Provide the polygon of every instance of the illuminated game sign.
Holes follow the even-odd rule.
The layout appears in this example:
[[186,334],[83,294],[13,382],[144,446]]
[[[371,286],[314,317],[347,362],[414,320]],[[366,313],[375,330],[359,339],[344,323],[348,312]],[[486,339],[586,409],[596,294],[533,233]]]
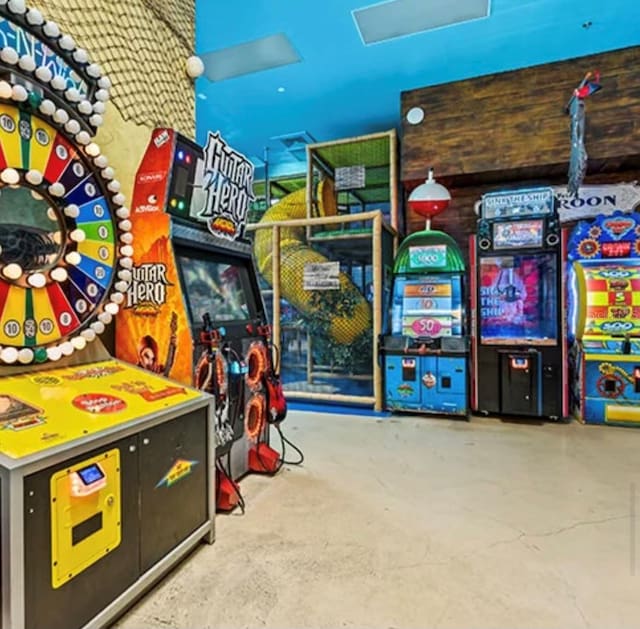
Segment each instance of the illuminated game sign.
[[522,190],[515,192],[493,193],[484,195],[482,199],[482,218],[487,219],[503,218],[532,215],[548,215],[553,213],[555,200],[553,190],[549,188],[530,190]]
[[441,268],[446,266],[447,262],[447,245],[423,245],[421,246],[412,246],[409,250],[409,265],[412,269],[427,268]]
[[253,188],[254,166],[251,161],[242,154],[230,147],[218,133],[209,133],[207,145],[204,152],[204,190],[206,194],[206,205],[198,216],[206,220],[209,230],[215,235],[232,241],[243,237],[250,205],[254,199]]
[[607,216],[603,215],[594,220],[579,222],[571,233],[568,244],[568,257],[569,261],[580,260],[590,260],[624,258],[640,258],[640,213],[624,213],[618,210],[614,214]]

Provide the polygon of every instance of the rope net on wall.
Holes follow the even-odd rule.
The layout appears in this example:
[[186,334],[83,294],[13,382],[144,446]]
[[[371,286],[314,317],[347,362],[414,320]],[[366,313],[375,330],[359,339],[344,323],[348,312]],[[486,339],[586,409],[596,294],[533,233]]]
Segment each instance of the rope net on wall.
[[119,111],[123,119],[140,125],[172,127],[193,138],[195,130],[193,86],[185,71],[185,60],[193,54],[195,7],[195,0],[59,0],[31,0],[30,5],[39,7],[47,18],[57,22],[64,31],[72,35],[79,45],[90,51],[91,58],[99,63],[112,82],[112,103]]

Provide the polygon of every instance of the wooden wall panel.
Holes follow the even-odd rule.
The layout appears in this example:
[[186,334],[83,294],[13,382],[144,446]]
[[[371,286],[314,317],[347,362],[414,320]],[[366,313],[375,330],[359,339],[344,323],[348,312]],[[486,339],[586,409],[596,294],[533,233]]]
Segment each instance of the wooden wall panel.
[[[453,199],[447,211],[433,219],[432,228],[444,231],[452,236],[461,247],[468,261],[468,243],[469,235],[475,233],[477,217],[474,211],[474,204],[480,200],[483,194],[503,190],[508,188],[533,187],[545,185],[566,185],[566,177],[562,178],[557,176],[544,181],[538,180],[525,180],[510,182],[506,185],[486,184],[449,188]],[[585,179],[585,184],[593,184],[629,183],[640,180],[640,165],[634,169],[626,169],[619,172],[592,174]],[[418,215],[409,212],[407,218],[407,234],[423,229],[425,224],[424,219]]]
[[[402,181],[412,186],[427,176],[429,167],[434,167],[438,178],[466,185],[470,178],[492,182],[544,177],[567,169],[570,149],[570,120],[564,110],[572,92],[588,70],[601,70],[603,90],[588,99],[586,145],[591,161],[605,171],[608,163],[640,154],[640,46],[612,52],[405,92],[401,96],[402,126]],[[425,112],[424,121],[418,125],[408,125],[405,115],[413,106],[421,106]]]

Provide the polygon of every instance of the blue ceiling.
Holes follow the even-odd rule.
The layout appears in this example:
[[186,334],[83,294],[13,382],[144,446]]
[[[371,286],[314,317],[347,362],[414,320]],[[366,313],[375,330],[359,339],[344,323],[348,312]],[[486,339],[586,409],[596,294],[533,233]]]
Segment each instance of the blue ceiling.
[[[205,142],[207,130],[220,131],[229,143],[261,165],[265,147],[269,147],[270,174],[274,176],[304,171],[304,164],[275,137],[306,131],[318,142],[398,127],[401,91],[640,44],[640,1],[628,0],[491,0],[490,17],[367,46],[363,44],[351,12],[374,3],[368,0],[254,0],[232,1],[196,0],[196,51],[201,55],[279,33],[286,33],[302,62],[217,82],[202,77],[196,81],[198,142]],[[590,68],[576,66],[576,82]],[[558,94],[559,103],[563,104],[567,94]],[[554,89],[551,84],[540,89]]]

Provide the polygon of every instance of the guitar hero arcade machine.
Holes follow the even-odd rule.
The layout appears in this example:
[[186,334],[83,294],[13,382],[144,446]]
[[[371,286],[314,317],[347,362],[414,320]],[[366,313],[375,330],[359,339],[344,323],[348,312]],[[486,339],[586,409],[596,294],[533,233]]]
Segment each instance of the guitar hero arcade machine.
[[568,415],[567,362],[564,317],[563,246],[553,190],[548,188],[485,194],[476,209],[480,215],[476,236],[470,239],[471,279],[473,381],[472,386],[472,409],[483,414],[511,415],[560,419]]
[[1,2],[0,7],[0,311],[0,479],[1,629],[74,629],[106,625],[203,539],[212,543],[214,530],[212,416],[209,396],[111,358],[98,338],[123,303],[131,276],[134,245],[125,200],[106,158],[92,139],[101,123],[110,83],[68,35],[23,2]]
[[267,444],[269,423],[278,412],[264,378],[272,372],[271,337],[249,242],[243,238],[249,204],[253,197],[253,164],[226,144],[218,134],[209,134],[206,150],[171,129],[155,129],[136,176],[131,214],[132,232],[138,244],[132,267],[133,281],[119,315],[116,328],[117,354],[120,358],[211,393],[215,398],[217,456],[222,478],[229,477],[218,490],[218,506],[227,511],[241,499],[233,481],[250,471],[273,471],[279,457]]
[[581,221],[574,228],[568,241],[568,312],[573,413],[581,422],[601,424],[640,424],[640,213],[625,214],[619,211],[609,216],[601,215],[592,220]]

